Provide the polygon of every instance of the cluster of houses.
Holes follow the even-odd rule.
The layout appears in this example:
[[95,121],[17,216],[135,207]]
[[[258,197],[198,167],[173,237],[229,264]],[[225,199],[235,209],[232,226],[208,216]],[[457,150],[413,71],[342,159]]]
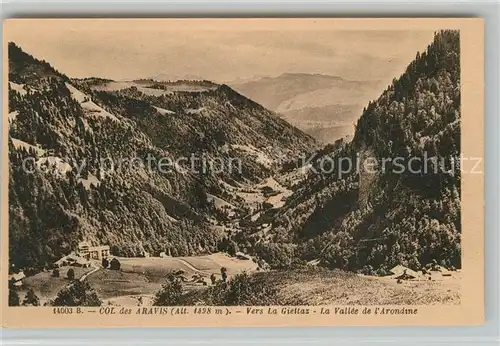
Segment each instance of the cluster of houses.
[[[91,260],[95,260],[102,261],[103,258],[110,258],[110,248],[108,245],[90,246],[89,242],[84,241],[79,243],[75,251],[70,254],[63,257],[54,263],[54,267],[57,268],[68,266],[88,268],[91,267]],[[9,282],[15,286],[20,288],[23,284],[23,281],[26,276],[22,270],[17,273],[10,274],[8,277]]]
[[87,268],[91,266],[90,260],[96,260],[100,261],[104,258],[108,258],[110,255],[110,247],[107,245],[91,246],[87,241],[83,241],[78,244],[78,246],[74,252],[68,255],[63,257],[54,263],[54,267],[73,266]]
[[[159,257],[161,258],[172,257],[170,249],[166,252],[160,252]],[[145,251],[144,250],[141,254],[141,257],[151,257],[151,254],[149,252]]]
[[176,275],[183,283],[187,283],[206,286],[210,284],[210,279],[205,277],[201,274],[195,273],[190,277],[186,276],[183,270],[178,271],[173,274]]
[[416,271],[401,265],[397,265],[390,270],[391,275],[390,277],[397,280],[401,283],[401,280],[409,280],[418,279],[426,275],[427,275],[428,280],[432,280],[431,272],[439,272],[443,277],[447,277],[452,276],[451,271],[441,266],[437,265],[432,266],[429,271],[426,270]]
[[91,266],[91,264],[89,260],[78,256],[74,254],[70,254],[70,255],[65,256],[60,259],[54,263],[54,267],[58,268],[66,266],[70,266],[87,268]]

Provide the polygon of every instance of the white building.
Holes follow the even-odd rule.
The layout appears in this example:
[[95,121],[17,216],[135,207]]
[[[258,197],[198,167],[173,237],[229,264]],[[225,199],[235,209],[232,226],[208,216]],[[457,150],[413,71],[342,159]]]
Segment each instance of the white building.
[[110,254],[110,247],[107,245],[94,246],[90,246],[88,242],[84,241],[78,244],[78,249],[77,247],[76,255],[88,259],[102,260],[104,258],[108,257]]

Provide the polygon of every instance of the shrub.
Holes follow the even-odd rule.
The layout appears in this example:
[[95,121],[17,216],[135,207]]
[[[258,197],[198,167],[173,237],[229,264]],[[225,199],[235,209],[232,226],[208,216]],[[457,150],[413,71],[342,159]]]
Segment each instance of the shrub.
[[55,277],[60,277],[60,272],[58,268],[54,268],[52,272],[52,276]]
[[117,258],[113,258],[110,262],[110,264],[109,266],[111,270],[120,270],[121,266],[121,265],[118,259]]
[[38,306],[40,305],[40,301],[39,299],[34,292],[32,288],[30,288],[27,293],[23,301],[22,305],[25,306]]
[[183,291],[182,283],[179,277],[178,277],[173,274],[168,274],[166,282],[162,286],[162,287],[156,294],[153,303],[154,306],[171,306],[182,305],[182,301]]
[[261,244],[260,242],[256,248],[256,252],[259,258],[260,258],[266,263],[268,263],[271,268],[280,270],[283,269],[289,269],[296,260],[297,260],[295,252],[296,246],[292,244],[285,243],[283,244],[275,243]]
[[13,279],[12,278],[9,282],[9,306],[19,306],[20,304],[20,299],[18,294],[16,290],[15,284],[15,280]]
[[220,281],[214,286],[210,288],[209,296],[211,301],[207,303],[211,305],[234,306],[245,306],[258,305],[262,306],[271,305],[280,305],[278,301],[277,289],[264,281],[262,277],[250,276],[246,272],[235,276],[227,282]]
[[52,306],[99,306],[103,303],[95,291],[89,284],[88,282],[75,281],[70,284],[57,293],[57,297],[51,303]]
[[262,205],[263,210],[265,210],[270,209],[274,207],[274,205],[268,202],[263,202]]
[[225,282],[226,282],[227,278],[227,268],[223,267],[221,267],[220,272],[221,270],[222,281]]
[[73,268],[69,268],[71,269],[68,269],[67,276],[68,279],[70,280],[74,280],[75,278],[75,272]]
[[9,289],[9,306],[19,306],[20,304],[20,299],[18,294],[16,290],[14,289]]

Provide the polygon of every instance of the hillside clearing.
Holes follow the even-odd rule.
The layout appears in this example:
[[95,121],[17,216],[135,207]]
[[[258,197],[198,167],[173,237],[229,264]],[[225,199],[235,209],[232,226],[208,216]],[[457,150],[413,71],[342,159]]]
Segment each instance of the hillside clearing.
[[88,276],[87,280],[96,291],[101,299],[106,300],[110,298],[113,298],[132,295],[141,295],[154,294],[161,286],[161,282],[150,282],[146,276],[139,273],[135,273],[120,271],[106,269],[102,269]]
[[257,264],[250,260],[242,260],[230,257],[221,253],[218,253],[209,255],[181,257],[167,257],[163,258],[157,257],[133,258],[119,258],[121,265],[121,270],[125,273],[140,274],[147,278],[147,282],[163,282],[164,278],[170,273],[178,271],[184,271],[183,275],[187,277],[197,274],[207,278],[212,274],[220,274],[221,267],[226,267],[228,275],[234,275],[244,271],[251,272],[256,270]]

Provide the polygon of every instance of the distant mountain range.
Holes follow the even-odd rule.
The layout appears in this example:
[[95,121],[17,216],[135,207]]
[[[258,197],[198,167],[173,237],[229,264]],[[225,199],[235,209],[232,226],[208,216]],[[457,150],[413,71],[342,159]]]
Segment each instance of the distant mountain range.
[[353,134],[355,121],[359,118],[364,105],[379,94],[382,88],[381,81],[354,81],[343,79],[342,77],[319,74],[295,73],[286,73],[276,77],[266,77],[244,82],[234,82],[230,84],[232,88],[268,108],[281,114],[285,120],[321,141],[326,142],[333,142],[342,137]]

